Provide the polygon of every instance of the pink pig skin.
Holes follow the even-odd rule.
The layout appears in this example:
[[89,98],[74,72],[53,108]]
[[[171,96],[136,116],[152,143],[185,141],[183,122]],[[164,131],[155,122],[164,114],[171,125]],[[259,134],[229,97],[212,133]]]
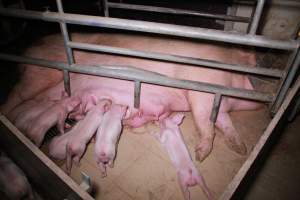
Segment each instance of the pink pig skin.
[[85,150],[87,144],[95,133],[102,119],[102,115],[104,114],[105,110],[107,110],[111,103],[111,101],[107,100],[100,100],[95,106],[91,108],[84,119],[77,122],[77,124],[68,132],[59,136],[54,137],[51,141],[49,145],[49,155],[54,158],[61,160],[66,159],[68,154],[69,159],[67,163],[69,169],[71,168],[72,160],[76,161],[80,159]]
[[[217,120],[215,124],[210,121],[211,112],[213,105],[214,95],[202,92],[151,85],[143,83],[141,87],[140,109],[134,108],[134,83],[129,81],[79,74],[70,73],[72,98],[89,90],[96,99],[110,99],[114,103],[128,106],[128,113],[124,118],[123,123],[137,128],[147,122],[160,120],[174,112],[180,112],[191,111],[200,139],[196,147],[196,154],[200,161],[204,160],[212,150],[215,133],[215,126],[224,133],[225,141],[228,147],[238,153],[247,154],[247,149],[233,125],[228,113],[232,111],[245,110],[253,110],[259,108],[262,104],[223,96]],[[72,39],[79,42],[86,42],[138,50],[147,51],[198,58],[233,64],[255,66],[255,56],[254,52],[248,52],[229,46],[222,47],[211,44],[193,41],[186,41],[173,38],[165,38],[115,33],[100,33],[98,34],[72,34]],[[75,59],[77,64],[98,65],[127,65],[161,74],[178,79],[198,81],[215,84],[222,86],[254,90],[246,75],[238,74],[225,71],[158,61],[141,59],[130,57],[93,53],[74,50]],[[19,82],[13,89],[6,103],[0,106],[0,112],[5,115],[16,112],[18,107],[23,105],[26,101],[31,99],[37,102],[42,102],[46,100],[59,100],[64,86],[61,71],[37,67],[30,65],[22,65],[23,73]],[[41,39],[27,50],[27,56],[56,61],[66,61],[63,42],[60,35],[52,35]],[[81,106],[81,109],[75,111],[71,116],[77,119],[84,118],[83,112],[90,106]],[[29,120],[25,121],[26,126],[34,127],[39,125]],[[27,135],[32,135],[30,129]],[[43,121],[40,123],[48,123]]]
[[64,132],[64,127],[65,121],[69,112],[71,112],[74,108],[80,104],[80,99],[74,98],[69,98],[67,97],[57,102],[52,106],[48,109],[43,112],[34,119],[34,123],[31,123],[31,126],[29,126],[30,131],[26,132],[27,136],[38,146],[40,146],[44,138],[44,136],[48,129],[50,129],[52,126],[57,125],[59,131],[62,133]]
[[157,139],[158,139],[168,153],[171,160],[173,164],[177,171],[178,181],[183,194],[185,199],[188,200],[190,199],[190,194],[188,188],[194,186],[198,184],[206,195],[208,199],[213,199],[212,195],[207,186],[204,179],[199,173],[193,162],[186,146],[182,137],[181,132],[179,126],[184,118],[184,114],[180,113],[173,116],[160,121],[160,132],[153,132],[152,135]]
[[10,159],[7,157],[1,154],[0,159],[0,189],[9,199],[14,200],[24,199],[24,198],[32,200],[35,199],[34,196],[33,190],[32,190],[31,186],[22,170]]
[[122,129],[122,119],[123,119],[125,115],[127,110],[127,106],[124,106],[116,104],[112,104],[110,110],[105,113],[101,124],[98,129],[96,137],[95,148],[95,159],[99,167],[102,172],[102,177],[106,176],[106,166],[113,167],[113,163],[115,158],[117,145]]
[[74,132],[68,141],[67,144],[66,148],[67,152],[67,158],[66,167],[69,174],[72,166],[72,162],[73,162],[78,165],[86,149],[86,146],[91,139],[95,133],[97,129],[102,122],[104,117],[103,118],[104,113],[108,110],[111,105],[111,101],[109,100],[100,100],[98,104],[95,106],[91,108],[90,109],[85,118],[81,121],[79,125],[74,127],[74,129],[70,131]]

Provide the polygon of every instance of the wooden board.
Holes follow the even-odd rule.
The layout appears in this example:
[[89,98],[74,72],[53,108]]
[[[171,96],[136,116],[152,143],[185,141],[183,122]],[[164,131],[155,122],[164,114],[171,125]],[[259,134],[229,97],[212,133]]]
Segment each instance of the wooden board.
[[272,120],[269,124],[267,128],[253,149],[248,158],[244,163],[229,185],[227,187],[220,198],[218,199],[222,200],[226,200],[231,199],[241,183],[247,174],[265,145],[273,132],[278,125],[283,116],[286,112],[289,106],[300,87],[300,78],[299,76],[297,80],[294,85],[294,86],[289,92],[285,100]]
[[3,151],[7,153],[10,158],[22,169],[29,179],[31,183],[41,194],[44,199],[59,200],[65,199],[72,200],[82,199],[89,200],[94,199],[87,193],[82,189],[53,162],[38,148],[12,125],[4,115],[0,115],[0,144]]

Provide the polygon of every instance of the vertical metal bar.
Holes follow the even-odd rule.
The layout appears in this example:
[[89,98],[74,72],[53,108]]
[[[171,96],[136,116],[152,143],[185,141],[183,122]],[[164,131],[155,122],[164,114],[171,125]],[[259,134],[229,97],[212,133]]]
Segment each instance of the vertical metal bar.
[[254,5],[251,11],[250,22],[248,23],[247,32],[248,34],[250,32],[250,28],[252,27],[253,20],[256,8]]
[[256,34],[259,23],[262,13],[265,2],[265,0],[258,0],[257,3],[253,19],[252,24],[251,22],[250,33],[251,35],[255,35]]
[[141,86],[141,82],[139,81],[135,81],[134,92],[134,106],[135,108],[139,108],[140,106],[140,96]]
[[271,112],[274,113],[276,112],[282,103],[295,76],[298,70],[300,63],[300,48],[299,48],[290,56],[288,64],[289,68],[288,67],[289,71],[288,73],[282,81],[283,81],[278,93],[275,101],[273,105],[272,104],[272,108]]
[[220,106],[222,98],[222,95],[220,93],[216,93],[214,98],[213,107],[210,118],[210,121],[214,123],[216,122]]
[[109,9],[107,0],[103,0],[103,4],[104,14],[105,17],[109,17]]
[[[62,34],[63,34],[64,44],[66,51],[68,63],[70,65],[74,64],[74,59],[72,50],[68,45],[69,40],[69,36],[66,24],[64,22],[60,22],[60,26]],[[66,92],[70,97],[71,95],[70,82],[70,78],[69,73],[67,70],[63,70],[64,83],[64,87]],[[56,0],[58,11],[60,13],[64,13],[61,0]]]

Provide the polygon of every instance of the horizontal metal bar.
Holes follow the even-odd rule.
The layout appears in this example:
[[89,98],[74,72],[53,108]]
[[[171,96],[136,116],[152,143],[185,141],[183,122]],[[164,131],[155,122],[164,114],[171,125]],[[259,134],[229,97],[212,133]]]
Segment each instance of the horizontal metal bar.
[[214,41],[252,46],[262,47],[286,50],[293,50],[299,47],[299,43],[294,40],[276,40],[267,38],[263,36],[251,35],[247,35],[216,30],[185,26],[174,25],[159,23],[131,20],[112,18],[105,17],[74,14],[62,14],[54,12],[47,12],[29,11],[17,9],[6,9],[0,8],[0,15],[33,19],[56,22],[64,22],[74,24],[90,26],[111,28],[118,29],[145,32],[162,34],[176,36]]
[[[271,0],[264,2],[269,5],[274,5],[283,7],[283,6],[287,7],[291,7],[298,8],[300,7],[300,2],[296,0]],[[245,1],[237,0],[233,0],[232,3],[236,4],[254,6],[256,3],[256,1]]]
[[141,58],[153,59],[156,60],[172,62],[200,66],[204,66],[215,69],[229,70],[233,71],[246,73],[250,74],[263,75],[265,76],[279,78],[283,76],[284,72],[280,70],[276,69],[261,68],[257,67],[228,64],[218,62],[210,60],[175,55],[160,53],[142,51],[123,48],[100,45],[91,44],[75,42],[69,42],[68,45],[73,48],[108,53],[130,56]]
[[40,59],[29,58],[29,57],[18,56],[0,53],[0,59],[10,61],[36,65],[63,70],[68,70],[72,72],[79,73],[102,76],[106,77],[115,78],[134,81],[138,81],[142,83],[146,83],[170,87],[193,90],[195,91],[211,93],[218,93],[222,95],[266,102],[272,102],[274,97],[272,94],[243,89],[235,88],[229,88],[224,86],[187,80],[176,79],[154,72],[143,70],[137,68],[125,66],[117,66],[103,65],[91,66],[79,65],[75,64],[70,67],[70,66],[65,63],[61,62],[57,62]]
[[252,6],[255,5],[256,1],[250,0],[232,0],[232,2],[233,4],[244,5]]
[[201,17],[208,18],[223,20],[228,21],[242,22],[247,23],[251,20],[247,17],[235,16],[229,15],[213,14],[196,11],[179,9],[161,7],[151,6],[139,5],[131,4],[119,3],[115,3],[109,2],[108,5],[110,8],[125,9],[130,10],[147,11],[152,12],[163,13],[179,15],[185,15]]

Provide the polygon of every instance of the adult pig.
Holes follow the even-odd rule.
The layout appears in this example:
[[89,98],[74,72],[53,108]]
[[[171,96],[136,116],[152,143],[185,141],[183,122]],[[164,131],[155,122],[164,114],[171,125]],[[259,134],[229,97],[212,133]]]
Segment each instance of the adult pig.
[[[128,111],[122,123],[135,127],[138,127],[149,121],[153,121],[167,117],[171,113],[177,111],[192,111],[195,123],[199,132],[200,139],[196,148],[198,157],[201,161],[211,152],[215,133],[214,126],[215,125],[224,132],[225,140],[228,146],[235,151],[241,154],[246,154],[246,148],[234,127],[228,113],[234,110],[241,110],[254,109],[258,108],[259,104],[245,100],[223,97],[216,124],[214,124],[209,120],[212,108],[214,95],[200,92],[181,89],[177,89],[147,84],[142,84],[141,89],[140,109],[135,109],[133,105],[134,84],[128,81],[87,75],[71,74],[71,87],[72,95],[77,95],[87,90],[93,93],[94,97],[100,99],[104,98],[109,99],[114,103],[128,106]],[[76,34],[71,37],[76,41],[85,41],[100,44],[142,50],[174,54],[191,57],[208,59],[233,64],[255,65],[255,56],[248,52],[229,47],[222,47],[203,43],[167,38],[148,37],[135,35],[117,34],[112,33],[108,34]],[[76,63],[94,65],[100,64],[123,65],[130,65],[141,69],[154,71],[172,77],[216,84],[224,86],[247,89],[252,90],[253,88],[246,76],[223,71],[156,61],[127,57],[103,54],[96,54],[74,51]],[[63,89],[63,82],[57,83],[62,74],[57,75],[58,71],[49,71],[48,76],[51,77],[47,83],[40,83],[38,90],[34,88],[34,84],[40,79],[44,79],[45,77],[40,76],[41,72],[37,71],[31,79],[25,78],[21,79],[20,83],[16,86],[6,104],[1,107],[1,111],[5,114],[12,112],[17,105],[22,103],[24,100],[33,99],[40,101],[47,99],[55,100],[60,99],[60,95]],[[56,60],[65,60],[63,56],[63,43],[59,36],[50,36],[49,38],[43,39],[47,44],[44,55],[40,47],[31,49],[31,55],[34,57],[38,50],[38,57],[48,58],[55,59],[47,53],[52,48],[56,53],[60,50],[61,55],[57,56]],[[23,78],[29,76],[26,69],[23,74]],[[30,95],[26,95],[26,89],[30,87]],[[24,68],[27,69],[33,69],[32,65]]]

